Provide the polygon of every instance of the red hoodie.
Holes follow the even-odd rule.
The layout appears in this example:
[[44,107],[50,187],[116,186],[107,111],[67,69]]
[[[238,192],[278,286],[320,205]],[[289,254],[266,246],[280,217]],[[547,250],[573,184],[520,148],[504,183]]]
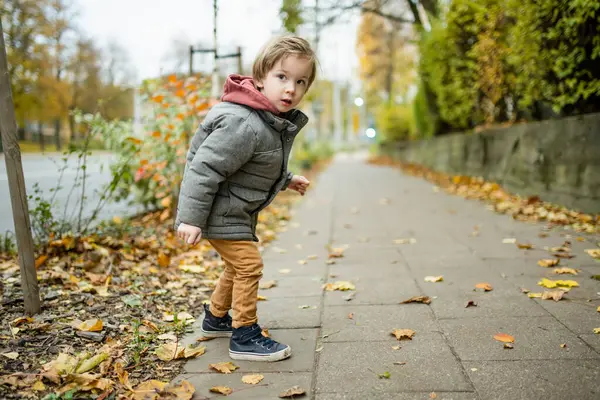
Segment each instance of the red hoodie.
[[228,76],[227,80],[224,86],[224,93],[220,100],[245,105],[251,107],[257,110],[266,110],[276,115],[280,114],[276,107],[271,104],[264,94],[261,93],[254,85],[252,77],[237,75],[236,73]]

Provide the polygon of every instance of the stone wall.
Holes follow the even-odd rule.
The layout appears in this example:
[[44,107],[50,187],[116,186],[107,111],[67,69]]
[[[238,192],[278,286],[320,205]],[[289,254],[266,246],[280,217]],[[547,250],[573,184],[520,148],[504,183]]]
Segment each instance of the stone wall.
[[510,127],[489,129],[479,133],[453,134],[422,141],[398,143],[381,149],[381,153],[402,161],[421,164],[440,172],[483,177],[487,180],[496,181],[511,192],[522,196],[539,195],[542,199],[589,213],[600,213],[600,113],[562,119],[514,125]]

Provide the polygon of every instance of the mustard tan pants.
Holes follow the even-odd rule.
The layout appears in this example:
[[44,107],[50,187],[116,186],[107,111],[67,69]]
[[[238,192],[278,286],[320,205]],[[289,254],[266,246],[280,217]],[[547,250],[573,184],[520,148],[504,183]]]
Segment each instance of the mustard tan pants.
[[211,297],[210,312],[217,317],[223,317],[229,310],[233,308],[232,323],[233,329],[257,323],[257,301],[259,282],[262,276],[263,262],[255,242],[209,239],[208,241],[219,254],[224,262],[225,268],[218,281],[216,288]]

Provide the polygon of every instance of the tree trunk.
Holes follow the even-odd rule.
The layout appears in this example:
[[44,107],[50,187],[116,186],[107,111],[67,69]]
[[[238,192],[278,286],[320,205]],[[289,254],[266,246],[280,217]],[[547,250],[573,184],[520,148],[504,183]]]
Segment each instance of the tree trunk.
[[43,124],[40,122],[38,122],[38,134],[39,138],[38,139],[40,144],[40,148],[43,153],[45,150],[45,144],[43,130]]
[[55,122],[54,126],[55,134],[55,141],[56,149],[57,151],[61,151],[61,144],[60,135],[61,123],[60,119],[56,119]]

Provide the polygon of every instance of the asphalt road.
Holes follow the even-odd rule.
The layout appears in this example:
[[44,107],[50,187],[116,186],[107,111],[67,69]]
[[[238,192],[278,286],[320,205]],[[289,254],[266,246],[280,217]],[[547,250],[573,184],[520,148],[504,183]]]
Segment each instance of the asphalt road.
[[[59,183],[60,170],[63,165],[62,154],[23,154],[22,159],[24,175],[28,195],[33,194],[33,187],[37,183],[47,199],[52,196],[51,189],[56,188]],[[89,157],[87,165],[88,177],[86,181],[86,192],[88,199],[83,208],[83,216],[90,216],[95,208],[99,198],[99,192],[106,183],[110,182],[111,178],[110,171],[108,167],[112,158],[111,153],[96,153]],[[69,199],[69,194],[75,183],[77,174],[77,158],[72,156],[68,161],[60,183],[61,188],[56,194],[53,212],[59,216],[65,215],[66,210],[66,217],[76,216],[79,209],[78,200],[81,196],[81,188],[75,188]],[[0,153],[0,234],[9,231],[14,232],[14,226],[6,166],[4,156]],[[124,202],[119,203],[107,203],[99,215],[99,219],[109,219],[116,215],[126,215],[135,213],[141,209],[129,206]]]

